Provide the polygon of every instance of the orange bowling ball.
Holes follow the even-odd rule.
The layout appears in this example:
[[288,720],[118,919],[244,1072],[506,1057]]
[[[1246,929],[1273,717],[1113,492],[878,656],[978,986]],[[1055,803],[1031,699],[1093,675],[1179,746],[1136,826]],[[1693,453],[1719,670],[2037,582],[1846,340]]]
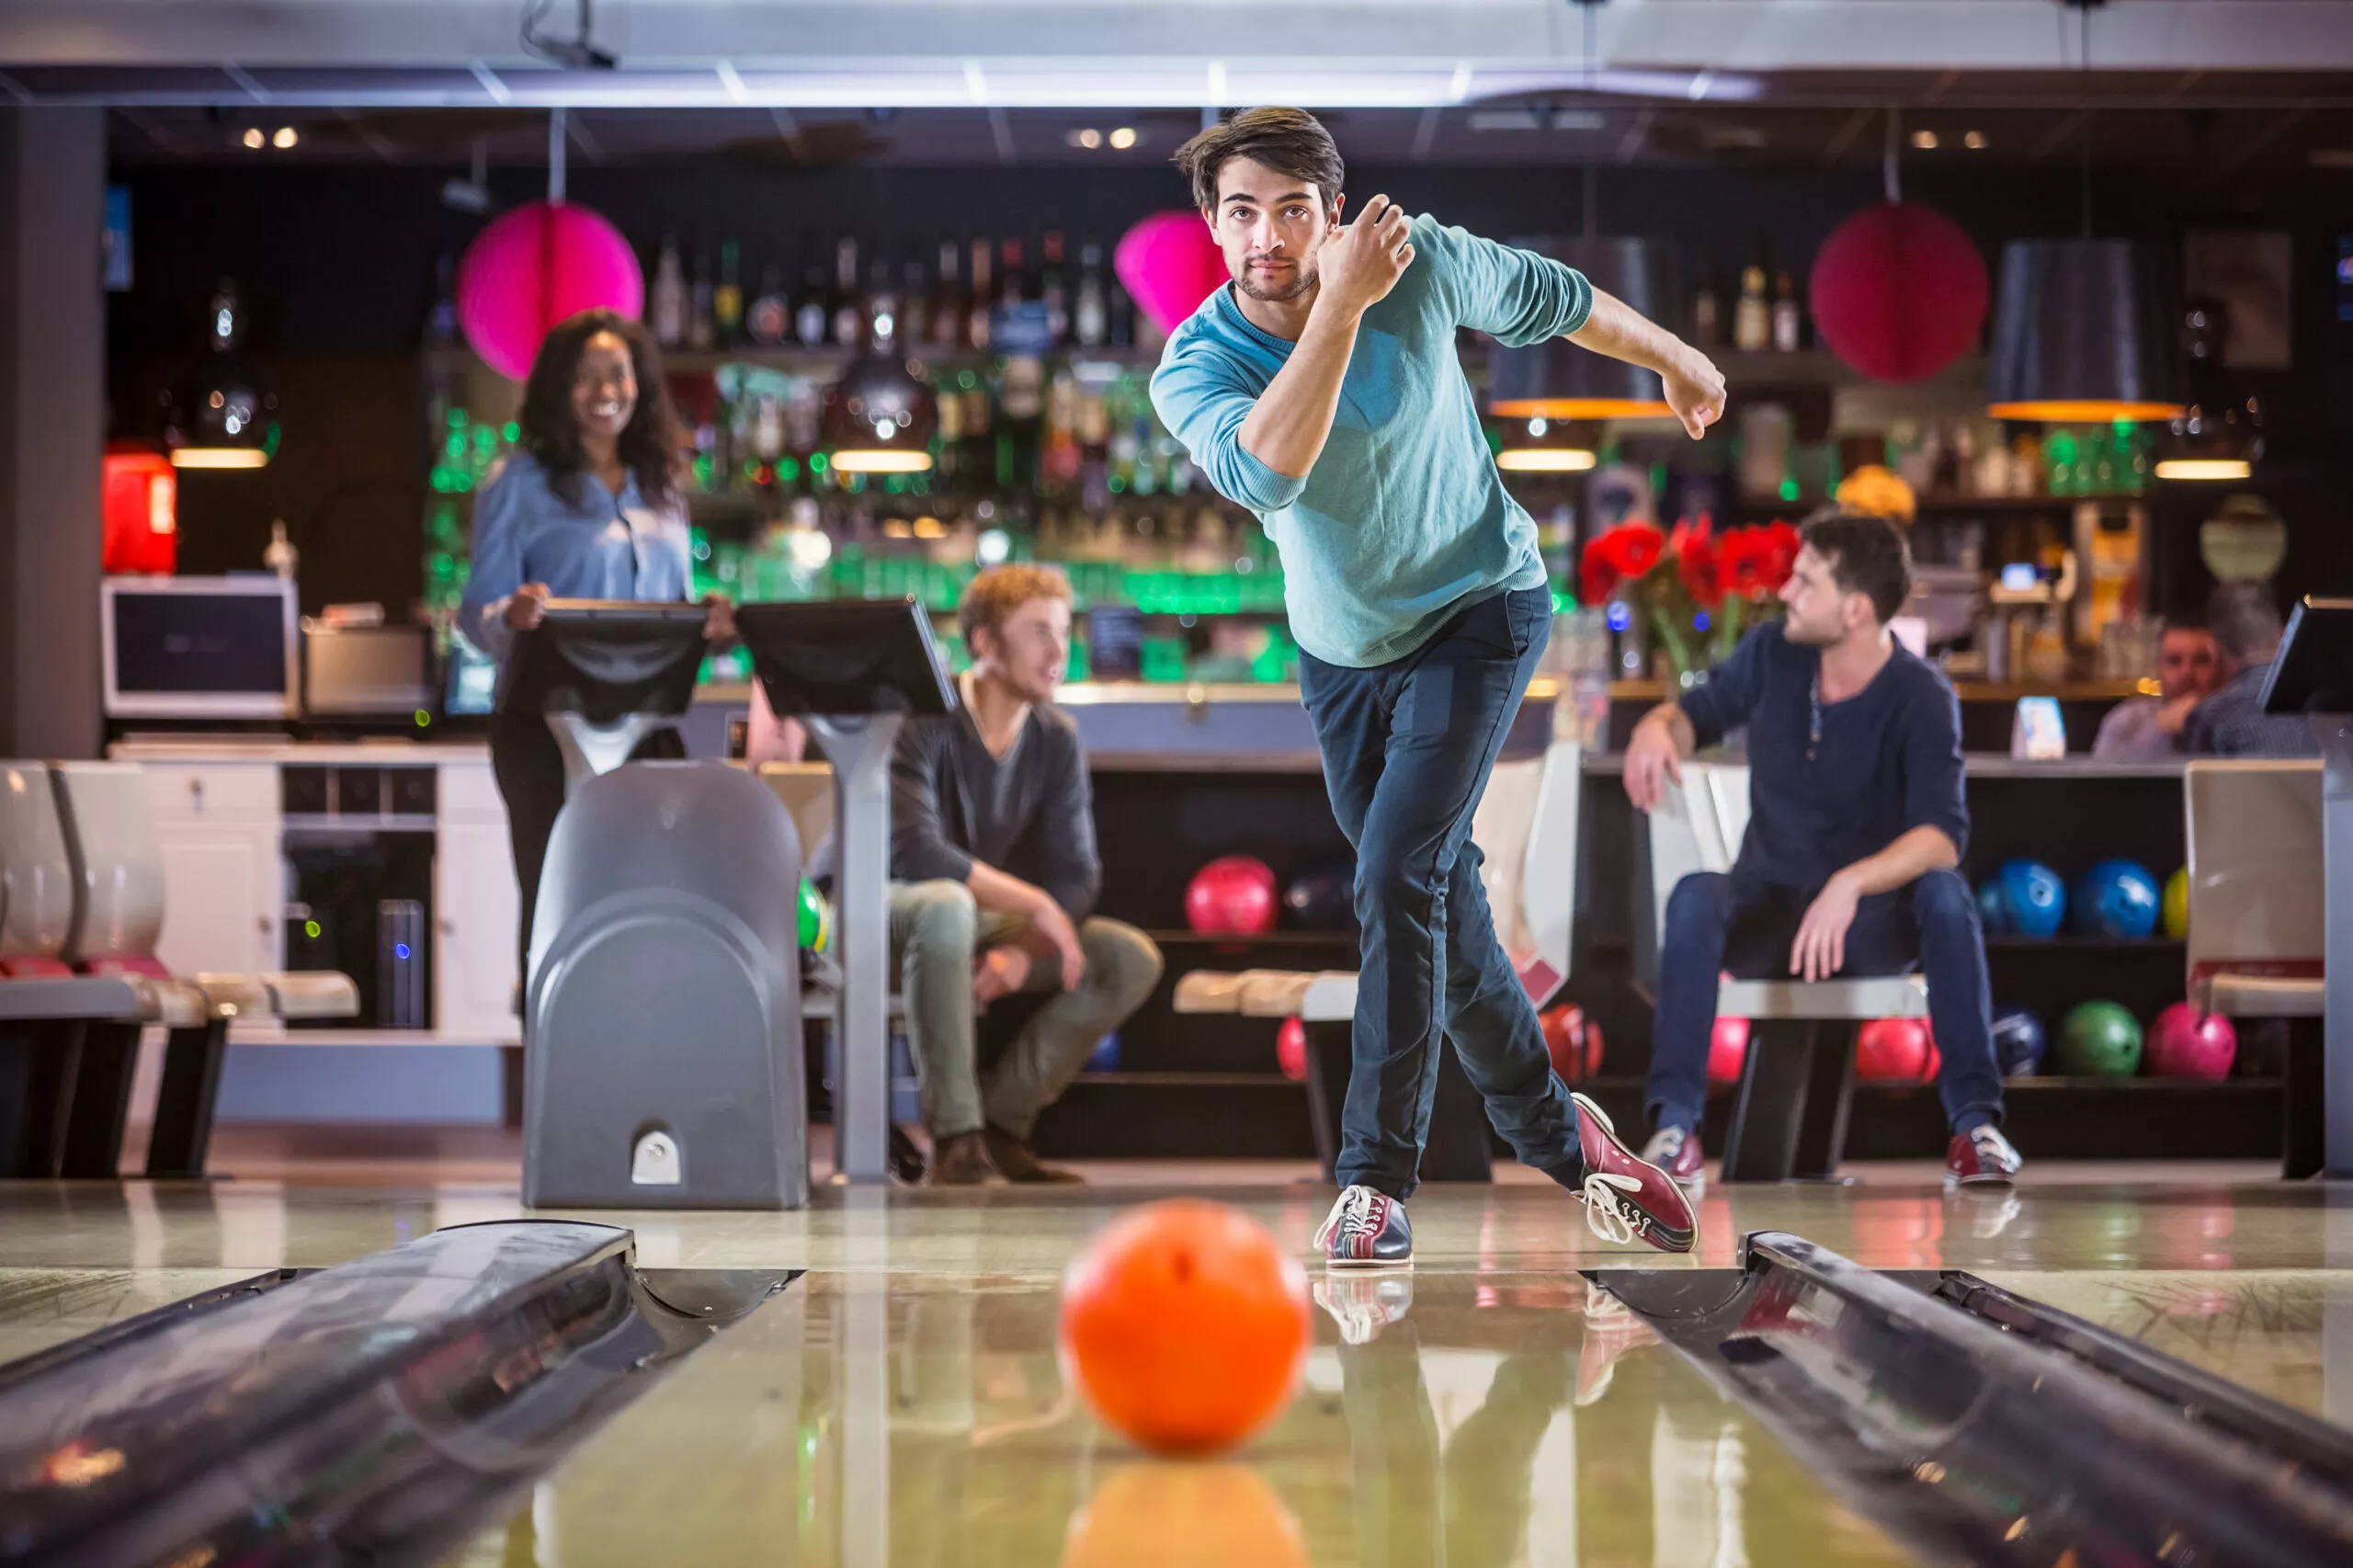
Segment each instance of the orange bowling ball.
[[1145,1463],[1119,1470],[1099,1486],[1070,1523],[1062,1568],[1166,1568],[1202,1563],[1234,1568],[1307,1568],[1309,1560],[1298,1523],[1272,1488],[1252,1471],[1238,1465]]
[[1283,1409],[1297,1387],[1312,1336],[1305,1270],[1265,1227],[1233,1207],[1205,1200],[1177,1199],[1149,1204],[1122,1213],[1072,1262],[1063,1280],[1060,1341],[1064,1373],[1103,1423],[1146,1449],[1170,1455],[1221,1451],[1242,1442]]

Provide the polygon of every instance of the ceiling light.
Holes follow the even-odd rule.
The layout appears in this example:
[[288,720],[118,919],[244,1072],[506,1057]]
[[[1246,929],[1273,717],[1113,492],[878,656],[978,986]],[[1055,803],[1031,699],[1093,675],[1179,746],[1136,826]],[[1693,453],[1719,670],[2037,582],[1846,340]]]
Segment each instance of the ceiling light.
[[242,351],[243,310],[233,284],[223,281],[210,303],[210,329],[207,347],[184,377],[166,393],[164,444],[175,466],[185,468],[260,468],[268,462],[278,442],[278,398],[268,381]]
[[1109,134],[1108,141],[1111,147],[1116,150],[1126,151],[1136,145],[1138,137],[1134,128],[1121,127],[1113,130]]
[[1569,472],[1591,470],[1597,463],[1597,454],[1591,450],[1573,448],[1507,449],[1496,457],[1497,468],[1506,472]]
[[295,128],[289,126],[281,126],[272,138],[272,143],[278,150],[287,150],[295,146],[298,140],[298,133]]
[[2154,473],[2159,479],[2170,481],[2242,481],[2252,477],[2252,463],[2242,459],[2161,459],[2154,466]]
[[1964,133],[1963,141],[1965,147],[1971,150],[1982,150],[1987,146],[1987,139],[1982,131],[1972,130]]
[[269,460],[267,453],[259,449],[230,449],[183,448],[171,452],[170,460],[176,469],[256,469],[266,467]]
[[1926,129],[1914,131],[1910,138],[1912,147],[1922,150],[1934,150],[1939,145],[1939,138],[1935,131]]
[[265,133],[257,128],[249,128],[243,134],[241,139],[244,145],[249,149],[260,150],[266,143]]
[[1090,150],[1097,149],[1102,144],[1102,133],[1093,127],[1068,131],[1064,138],[1066,144],[1074,147]]

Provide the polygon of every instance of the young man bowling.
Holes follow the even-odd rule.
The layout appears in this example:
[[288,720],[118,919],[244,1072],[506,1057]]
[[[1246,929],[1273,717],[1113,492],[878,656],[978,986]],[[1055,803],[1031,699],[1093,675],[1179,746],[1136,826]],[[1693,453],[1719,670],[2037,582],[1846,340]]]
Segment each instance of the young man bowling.
[[1625,787],[1637,808],[1651,811],[1693,750],[1745,727],[1751,779],[1749,824],[1733,872],[1691,874],[1677,884],[1666,905],[1648,1099],[1657,1128],[1643,1154],[1688,1184],[1702,1171],[1699,1129],[1720,973],[1811,980],[1926,971],[1932,1030],[1941,1056],[1938,1085],[1949,1125],[1947,1185],[2007,1185],[2021,1161],[1998,1129],[2004,1089],[1991,1039],[1987,974],[1975,899],[1958,868],[1968,833],[1958,699],[1940,674],[1893,641],[1888,624],[1910,593],[1907,549],[1894,525],[1881,518],[1831,513],[1809,520],[1783,598],[1785,619],[1755,630],[1704,685],[1645,715],[1626,750]]
[[1290,625],[1300,644],[1302,694],[1316,727],[1332,807],[1358,855],[1356,903],[1364,939],[1338,1173],[1344,1190],[1316,1238],[1332,1266],[1404,1265],[1413,1254],[1404,1202],[1415,1191],[1439,1059],[1449,1040],[1515,1153],[1583,1199],[1597,1234],[1687,1252],[1696,1242],[1695,1212],[1670,1178],[1629,1153],[1597,1109],[1552,1074],[1536,1014],[1496,939],[1469,834],[1474,810],[1549,633],[1550,596],[1531,520],[1500,483],[1454,343],[1462,325],[1518,346],[1557,335],[1659,372],[1669,402],[1695,438],[1722,411],[1723,380],[1706,358],[1557,263],[1403,212],[1379,195],[1344,226],[1343,160],[1323,126],[1295,108],[1256,108],[1199,134],[1176,154],[1233,277],[1171,335],[1151,386],[1156,408],[1219,491],[1259,516],[1283,561]]

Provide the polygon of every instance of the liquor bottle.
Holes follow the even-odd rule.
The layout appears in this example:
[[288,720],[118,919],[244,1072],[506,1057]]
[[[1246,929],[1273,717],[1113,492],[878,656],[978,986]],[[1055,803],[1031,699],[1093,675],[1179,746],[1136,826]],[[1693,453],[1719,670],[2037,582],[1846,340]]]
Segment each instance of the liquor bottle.
[[660,248],[651,301],[652,326],[658,345],[666,347],[677,347],[685,338],[688,302],[687,290],[675,236],[665,235]]
[[928,340],[928,323],[926,316],[930,302],[924,263],[918,259],[910,259],[905,265],[899,296],[898,341],[908,352],[918,352]]
[[937,385],[937,444],[936,472],[940,485],[951,491],[960,487],[962,478],[964,400],[953,384],[949,373],[942,371]]
[[893,355],[901,339],[898,296],[892,287],[888,262],[878,255],[870,266],[866,294],[862,302],[866,317],[866,343],[876,354]]
[[1794,353],[1800,348],[1802,320],[1793,278],[1788,271],[1778,274],[1775,297],[1771,310],[1771,336],[1773,347],[1779,352]]
[[993,297],[991,283],[991,248],[986,238],[975,238],[970,245],[971,261],[968,293],[970,302],[966,324],[966,343],[976,352],[985,353],[990,349],[993,339],[991,318]]
[[746,328],[752,342],[765,346],[775,346],[787,339],[792,325],[792,310],[786,292],[781,268],[773,259],[764,265],[760,290],[746,314]]
[[835,286],[830,337],[835,346],[854,349],[859,346],[866,324],[866,312],[859,294],[858,242],[854,236],[844,236],[836,244]]
[[1080,274],[1073,318],[1073,332],[1077,343],[1085,347],[1101,347],[1108,340],[1109,314],[1102,269],[1102,251],[1099,244],[1091,243],[1082,248]]
[[1017,306],[1029,297],[1024,271],[1022,244],[1018,238],[1007,238],[1001,244],[1001,275],[998,280],[998,303],[1002,306]]
[[713,347],[713,291],[709,251],[705,249],[697,256],[687,326],[687,341],[689,348],[707,351]]
[[1039,296],[1045,307],[1050,339],[1056,347],[1065,345],[1070,340],[1071,325],[1070,290],[1063,257],[1063,237],[1059,231],[1048,231],[1043,237]]
[[942,241],[938,249],[938,271],[928,321],[928,341],[935,348],[950,349],[961,347],[965,341],[966,307],[959,287],[961,248],[954,241]]
[[828,296],[824,268],[814,254],[811,254],[803,271],[803,281],[794,317],[793,336],[801,347],[813,349],[824,344],[831,320],[831,302]]
[[737,243],[732,240],[722,243],[719,279],[712,296],[713,330],[716,340],[722,347],[732,346],[740,340],[743,327],[744,300],[739,279],[739,254]]
[[1766,293],[1766,272],[1762,266],[1752,264],[1744,270],[1734,319],[1734,347],[1744,352],[1760,351],[1768,347],[1771,340],[1770,307]]
[[1722,310],[1711,266],[1704,257],[1699,267],[1698,287],[1692,301],[1691,319],[1693,344],[1703,350],[1721,347],[1722,341]]

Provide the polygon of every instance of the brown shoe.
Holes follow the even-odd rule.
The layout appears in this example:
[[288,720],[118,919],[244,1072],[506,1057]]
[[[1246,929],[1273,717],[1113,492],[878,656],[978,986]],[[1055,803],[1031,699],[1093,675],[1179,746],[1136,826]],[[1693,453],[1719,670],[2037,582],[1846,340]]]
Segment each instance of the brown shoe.
[[936,1141],[925,1183],[929,1186],[974,1186],[1000,1179],[1000,1168],[991,1161],[988,1144],[978,1131],[951,1135]]
[[1010,1183],[1081,1184],[1085,1181],[1079,1173],[1042,1164],[1029,1142],[989,1124],[982,1130],[989,1155],[996,1168]]

